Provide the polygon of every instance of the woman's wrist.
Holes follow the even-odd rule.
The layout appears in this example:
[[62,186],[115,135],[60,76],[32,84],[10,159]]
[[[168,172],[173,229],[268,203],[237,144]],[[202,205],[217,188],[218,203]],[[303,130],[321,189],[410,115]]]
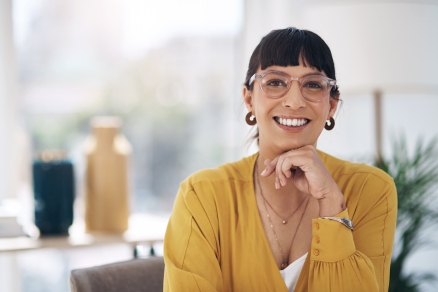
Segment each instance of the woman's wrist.
[[319,217],[333,216],[345,210],[345,204],[344,197],[340,190],[338,189],[337,191],[331,192],[320,199],[318,199],[319,207]]

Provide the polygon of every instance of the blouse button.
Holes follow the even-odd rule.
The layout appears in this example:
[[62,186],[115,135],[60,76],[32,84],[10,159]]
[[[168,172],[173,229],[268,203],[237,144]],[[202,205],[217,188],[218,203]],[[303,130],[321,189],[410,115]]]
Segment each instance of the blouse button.
[[317,224],[315,225],[317,230],[319,230],[319,227],[320,229],[319,223],[315,223]]
[[319,254],[319,250],[317,249],[315,249],[313,253],[314,253],[315,256],[318,256]]
[[316,243],[319,243],[320,241],[320,239],[317,235],[315,239]]

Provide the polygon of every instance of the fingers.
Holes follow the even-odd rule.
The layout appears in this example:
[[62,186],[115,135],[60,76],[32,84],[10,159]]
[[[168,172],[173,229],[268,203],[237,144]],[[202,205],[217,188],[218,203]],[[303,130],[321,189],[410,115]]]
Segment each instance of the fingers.
[[292,183],[301,191],[305,193],[310,194],[316,198],[322,198],[327,193],[327,189],[332,189],[332,185],[336,185],[321,159],[319,158],[315,148],[311,144],[297,149],[286,152],[276,157],[272,160],[268,159],[264,161],[265,168],[261,174],[262,176],[267,177],[275,173],[274,181],[275,183],[275,188],[278,189],[284,186],[288,183]]
[[[284,168],[287,163],[286,158],[282,155],[281,155],[278,160],[276,167],[276,177],[278,178],[280,186],[285,186],[287,182],[288,177]],[[289,171],[290,173],[290,170]]]
[[281,157],[277,163],[276,169],[276,173],[279,178],[281,186],[285,186],[290,178],[293,178],[297,169],[299,169],[299,164],[300,166],[302,162],[302,158],[298,157],[299,156],[295,153]]
[[292,173],[290,169],[293,166],[290,162],[286,161],[284,156],[282,155],[276,157],[276,158],[272,160],[268,159],[265,160],[264,163],[266,167],[261,174],[261,176],[267,177],[271,175],[271,174],[275,172],[275,188],[278,189],[282,186],[285,186],[287,182],[288,178],[292,177]]
[[275,177],[275,188],[278,189],[279,189],[281,185],[279,179],[277,175]]
[[282,165],[281,163],[280,167],[279,167],[281,171],[287,179],[291,177],[292,175],[292,170],[297,168],[298,167],[294,166],[292,162],[287,158],[285,160],[284,158]]
[[279,156],[278,156],[273,160],[266,159],[264,162],[266,166],[266,167],[261,174],[261,175],[266,177],[270,175],[275,171],[278,159],[279,159]]
[[[269,177],[267,176],[269,176],[276,171],[277,164],[278,162],[279,156],[277,156],[274,160],[266,159],[264,162],[264,163],[266,167],[261,174],[261,176]],[[281,183],[277,175],[275,177],[275,188],[278,189],[280,188],[281,184]]]
[[263,162],[266,167],[261,174],[262,176],[267,177],[275,172],[275,185],[276,189],[286,185],[290,178],[294,177],[295,170],[299,168],[306,160],[305,156],[306,156],[302,150],[306,149],[294,149],[276,157],[274,160],[267,159]]

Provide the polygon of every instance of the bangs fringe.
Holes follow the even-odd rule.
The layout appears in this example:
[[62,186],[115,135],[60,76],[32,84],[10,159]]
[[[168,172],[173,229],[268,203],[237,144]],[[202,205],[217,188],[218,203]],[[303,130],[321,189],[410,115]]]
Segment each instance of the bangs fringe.
[[315,68],[319,71],[325,72],[328,77],[334,79],[335,75],[334,70],[330,68],[329,63],[333,64],[333,60],[328,46],[323,42],[321,38],[312,32],[304,30],[300,30],[295,28],[290,28],[283,30],[274,30],[261,40],[258,59],[261,69],[263,70],[270,66],[298,66],[301,60],[303,66]]

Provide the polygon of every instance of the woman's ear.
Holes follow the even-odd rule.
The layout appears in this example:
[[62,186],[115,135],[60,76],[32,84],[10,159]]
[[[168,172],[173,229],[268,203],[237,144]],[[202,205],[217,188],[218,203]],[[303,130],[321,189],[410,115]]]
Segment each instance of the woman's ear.
[[334,97],[330,96],[329,99],[330,108],[327,118],[328,121],[332,116],[333,118],[337,110],[338,104],[340,100],[340,95],[339,93]]
[[248,111],[253,111],[253,103],[251,93],[250,89],[249,91],[246,86],[243,86],[243,90],[242,90],[244,102]]

